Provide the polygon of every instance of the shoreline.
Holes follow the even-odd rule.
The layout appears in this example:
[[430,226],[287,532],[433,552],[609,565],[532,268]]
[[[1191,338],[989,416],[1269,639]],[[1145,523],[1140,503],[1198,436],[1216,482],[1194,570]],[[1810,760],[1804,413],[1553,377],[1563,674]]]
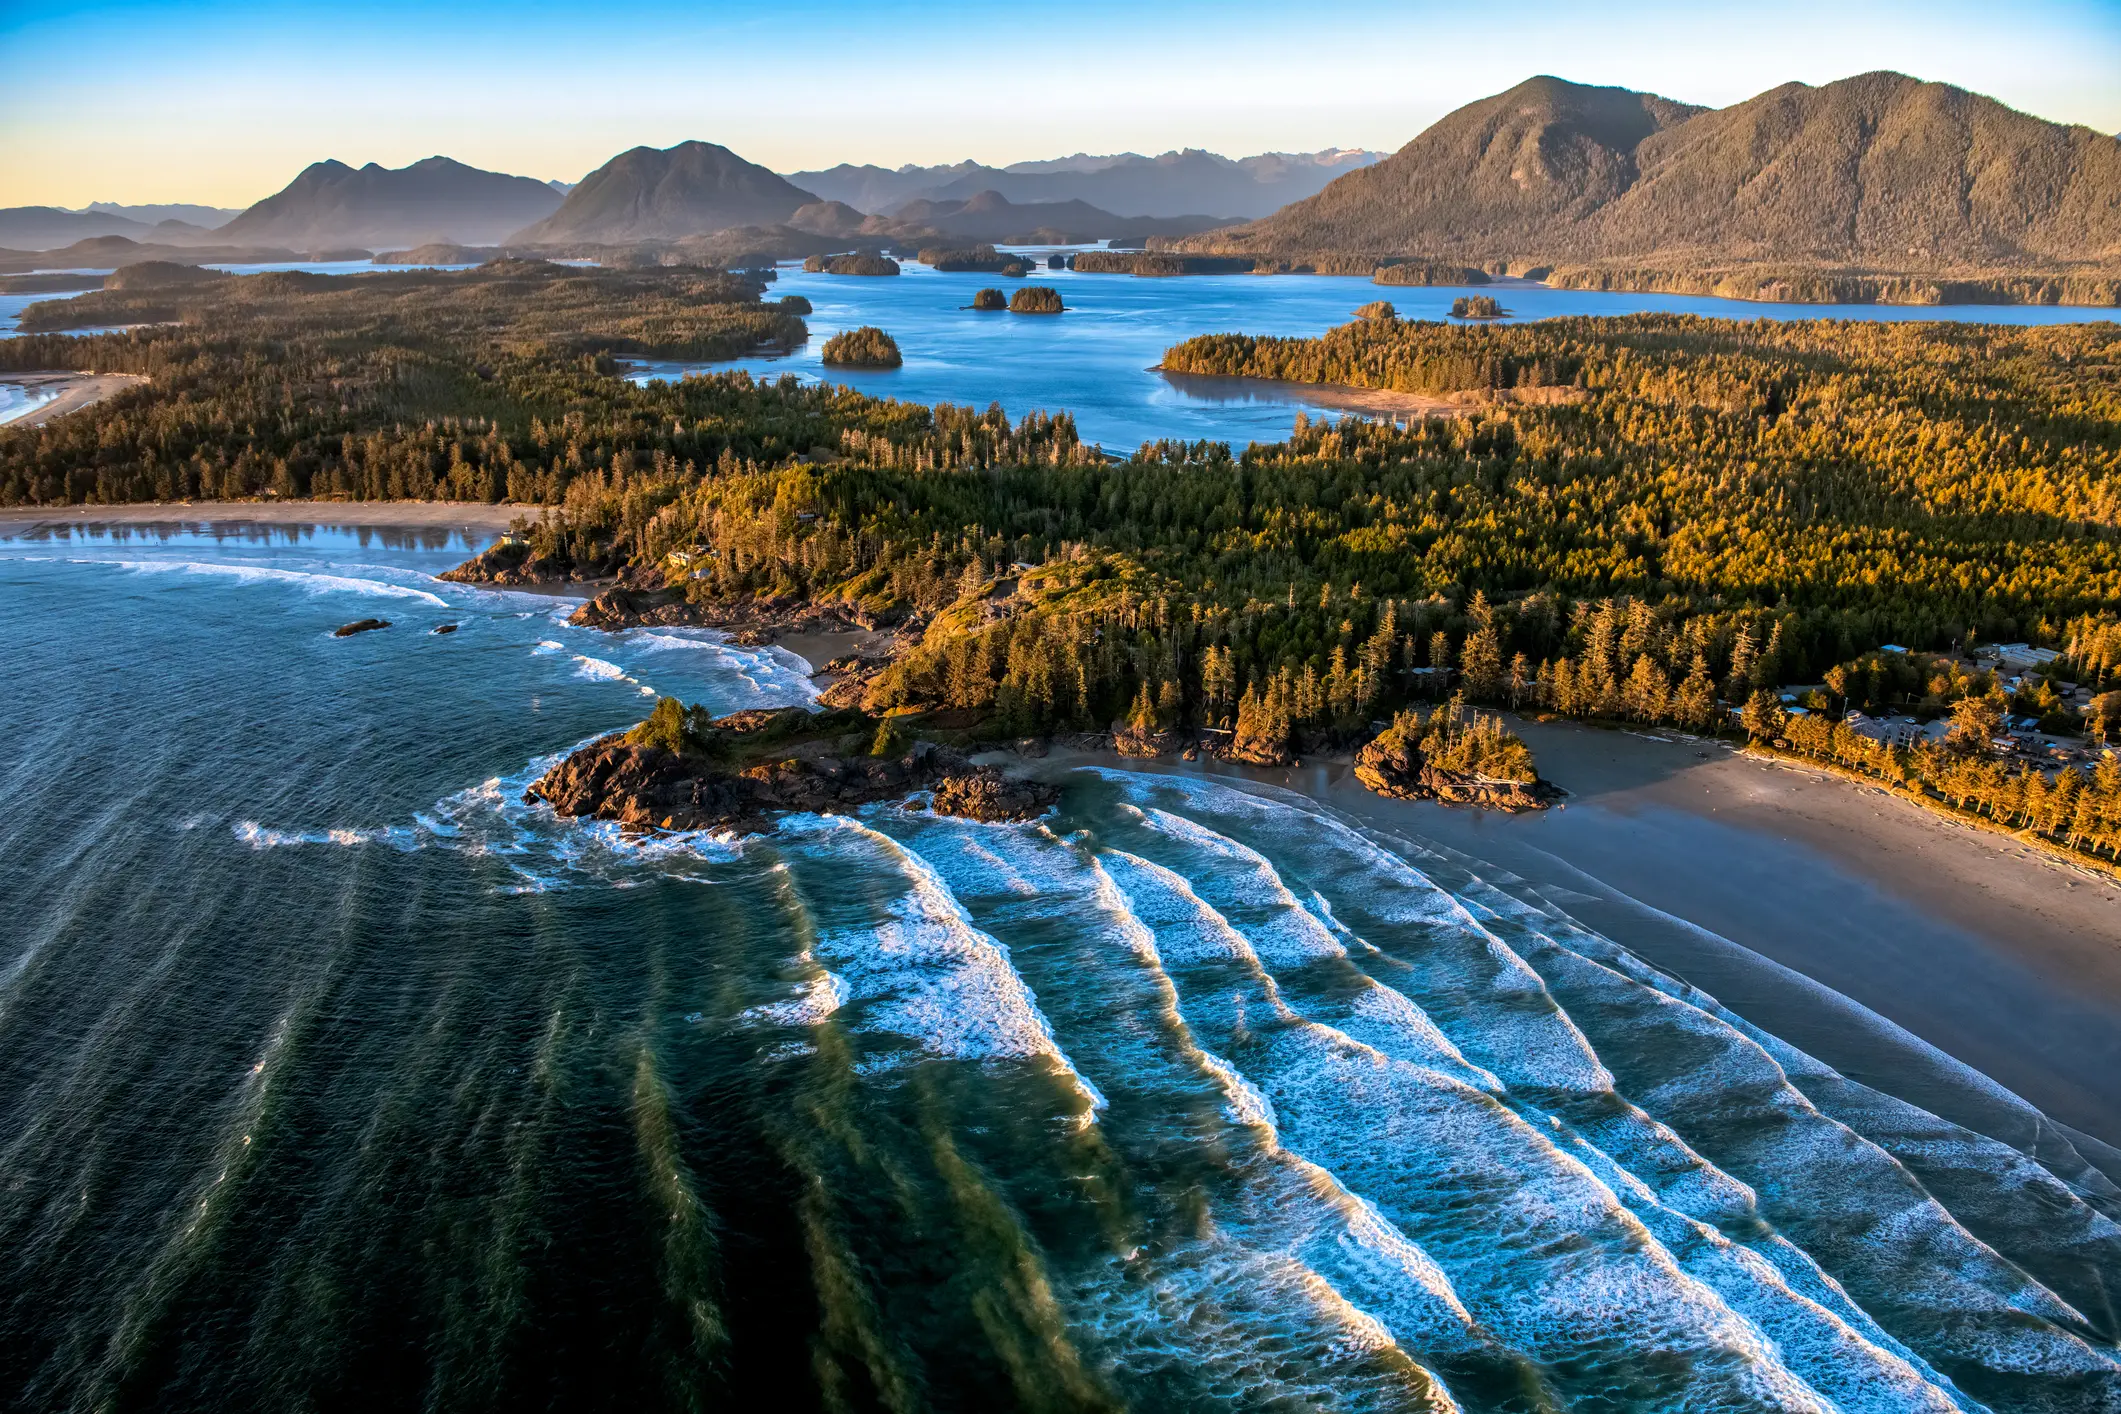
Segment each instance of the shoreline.
[[464,529],[500,534],[516,517],[536,514],[538,508],[512,504],[418,501],[194,501],[0,508],[0,538],[10,538],[24,530],[48,526],[261,524],[397,529]]
[[1488,407],[1510,404],[1559,404],[1583,400],[1584,393],[1574,388],[1498,389],[1479,393],[1426,394],[1288,379],[1271,379],[1242,374],[1217,374],[1170,370],[1159,364],[1149,369],[1181,392],[1218,401],[1231,401],[1241,397],[1274,403],[1305,404],[1341,412],[1394,417],[1464,417]]
[[[1142,759],[1053,745],[1044,759],[1022,760],[1005,749],[983,756],[1036,776],[1077,765],[1211,777],[1295,792],[1371,826],[1435,847],[1511,892],[1560,909],[1852,1079],[2022,1148],[2038,1148],[2043,1123],[2058,1125],[2086,1156],[2121,1182],[2121,878],[2022,837],[1954,817],[1878,785],[1711,739],[1512,718],[1546,778],[1569,793],[1552,809],[1519,813],[1378,796],[1357,782],[1348,759],[1311,758],[1291,768],[1256,768],[1213,760]],[[821,661],[791,635],[775,641],[817,671]]]
[[26,388],[57,388],[57,396],[20,416],[0,424],[0,431],[40,427],[60,417],[91,405],[128,388],[148,383],[143,375],[70,371],[33,371],[24,373],[0,375],[0,382]]
[[1545,776],[1571,793],[1558,808],[1519,814],[1380,797],[1360,786],[1346,763],[1315,760],[1279,770],[1055,749],[1029,771],[1079,765],[1216,777],[1298,793],[1373,827],[1434,847],[1508,891],[1554,907],[1709,993],[1728,1008],[1859,1082],[2026,1149],[2039,1145],[2041,1118],[2090,1139],[2085,1156],[2121,1177],[2121,880],[2080,870],[2013,837],[1967,826],[1881,790],[1700,739],[1517,721]]

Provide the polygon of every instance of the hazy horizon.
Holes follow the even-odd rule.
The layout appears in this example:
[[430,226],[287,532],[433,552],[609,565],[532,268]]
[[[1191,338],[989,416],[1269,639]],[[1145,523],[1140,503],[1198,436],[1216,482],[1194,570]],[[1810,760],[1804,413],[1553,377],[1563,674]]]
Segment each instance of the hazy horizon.
[[439,18],[402,4],[343,5],[321,15],[283,4],[225,3],[184,10],[120,0],[63,1],[0,15],[0,52],[14,77],[0,103],[11,160],[0,172],[0,205],[187,202],[240,208],[273,193],[318,159],[397,167],[437,153],[489,170],[573,182],[623,149],[704,138],[782,173],[852,163],[941,165],[971,158],[995,166],[1065,154],[1202,148],[1230,155],[1345,147],[1395,150],[1443,113],[1543,72],[1721,107],[1790,80],[1816,84],[1883,67],[1968,88],[2049,120],[2121,130],[2121,0],[2038,0],[2003,13],[1970,4],[1783,5],[1765,26],[1759,6],[1641,3],[1598,15],[1540,2],[1499,30],[1459,7],[1343,5],[1328,20],[1187,0],[1144,16],[1105,0],[1071,8],[1064,22],[1005,28],[933,3],[859,7],[831,1],[772,13],[715,5],[608,22],[561,6],[460,5]]

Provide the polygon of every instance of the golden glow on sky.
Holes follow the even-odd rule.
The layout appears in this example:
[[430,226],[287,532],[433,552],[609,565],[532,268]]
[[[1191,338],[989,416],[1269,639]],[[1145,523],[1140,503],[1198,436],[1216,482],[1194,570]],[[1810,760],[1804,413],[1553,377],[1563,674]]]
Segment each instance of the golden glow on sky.
[[490,169],[573,181],[623,148],[706,138],[781,171],[849,162],[1010,161],[1070,153],[1205,147],[1231,155],[1340,146],[1394,149],[1449,109],[1543,72],[1720,106],[1792,79],[1815,83],[1883,67],[1973,88],[2045,118],[2121,130],[2121,2],[1988,4],[1639,4],[1599,8],[1531,0],[1507,9],[1413,3],[1304,6],[1178,1],[1148,6],[1087,0],[1056,9],[886,4],[503,7],[476,0],[448,7],[58,4],[0,6],[0,205],[192,201],[240,207],[271,193],[319,158],[394,166],[438,153]]

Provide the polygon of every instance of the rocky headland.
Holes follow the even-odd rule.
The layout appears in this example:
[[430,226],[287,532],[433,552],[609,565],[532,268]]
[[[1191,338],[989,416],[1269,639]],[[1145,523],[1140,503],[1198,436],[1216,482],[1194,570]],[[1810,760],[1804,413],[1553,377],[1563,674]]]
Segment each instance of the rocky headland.
[[810,712],[800,708],[754,709],[711,720],[664,698],[650,719],[631,731],[601,738],[567,756],[527,789],[525,800],[544,801],[563,817],[603,818],[637,830],[758,832],[770,828],[773,815],[793,811],[831,813],[930,792],[930,808],[939,813],[990,822],[1032,819],[1059,799],[1053,786],[1004,776],[997,768],[973,764],[961,751],[933,741],[908,739],[888,718],[880,724],[851,711]]
[[[1043,755],[1044,738],[1012,739],[987,712],[917,701],[880,720],[875,714],[893,700],[874,691],[894,666],[931,649],[932,632],[951,628],[919,612],[879,617],[849,599],[822,602],[800,595],[700,595],[696,588],[632,566],[569,616],[571,625],[615,633],[642,627],[704,627],[722,630],[739,647],[763,647],[787,640],[815,665],[819,710],[744,713],[711,722],[671,701],[669,721],[598,740],[557,766],[529,792],[567,815],[585,815],[653,829],[742,828],[776,810],[833,810],[932,789],[939,811],[985,819],[1025,819],[1055,799],[1051,788],[1013,780],[970,762],[967,753],[1007,746],[1021,755]],[[1271,702],[1245,703],[1225,729],[1188,728],[1161,719],[1146,700],[1108,731],[1062,731],[1052,739],[1074,748],[1140,759],[1214,760],[1273,769],[1313,754],[1350,760],[1361,783],[1379,795],[1519,811],[1545,808],[1564,793],[1536,775],[1528,748],[1495,717],[1452,703],[1427,712],[1410,709],[1371,740],[1293,731]],[[523,537],[508,537],[443,577],[463,582],[505,584],[566,583],[578,569],[539,561]],[[980,605],[982,623],[1011,614],[1021,587],[1012,576],[996,582]]]

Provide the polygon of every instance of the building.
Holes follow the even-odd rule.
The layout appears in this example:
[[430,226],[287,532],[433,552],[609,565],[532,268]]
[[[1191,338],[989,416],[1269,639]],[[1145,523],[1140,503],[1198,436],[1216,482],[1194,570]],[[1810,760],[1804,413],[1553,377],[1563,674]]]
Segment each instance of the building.
[[1859,711],[1851,711],[1843,719],[1843,725],[1860,736],[1889,747],[1906,747],[1925,739],[1924,727],[1912,718],[1887,719],[1871,717]]

